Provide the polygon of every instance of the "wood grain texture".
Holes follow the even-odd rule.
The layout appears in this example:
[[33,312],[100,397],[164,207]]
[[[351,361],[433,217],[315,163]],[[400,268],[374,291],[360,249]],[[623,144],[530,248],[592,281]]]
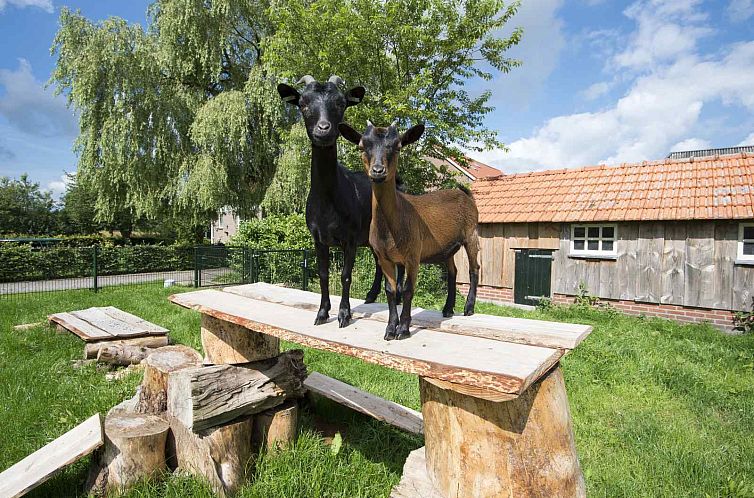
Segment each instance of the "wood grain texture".
[[113,336],[120,337],[132,337],[150,335],[151,332],[144,327],[136,324],[123,321],[115,318],[103,310],[95,307],[72,312],[70,313],[74,316],[89,323]]
[[110,340],[114,337],[107,332],[94,326],[88,322],[79,318],[71,313],[57,313],[48,317],[48,321],[52,324],[56,324],[73,333],[83,340],[87,342],[102,340]]
[[659,303],[661,294],[661,269],[664,240],[664,224],[659,222],[647,222],[639,224],[637,255],[637,276],[638,282],[636,300],[651,303]]
[[231,365],[218,365],[181,369],[170,374],[168,385],[167,411],[189,429],[198,431],[224,424],[240,417],[252,415],[276,406],[288,399],[302,396],[304,392],[303,382],[306,376],[306,368],[303,362],[303,350],[290,350],[273,359],[260,361],[241,366]]
[[404,465],[401,480],[391,491],[390,498],[445,498],[435,486],[432,482],[426,468],[425,446],[411,452],[408,457]]
[[733,299],[734,277],[735,261],[737,256],[738,236],[738,223],[732,222],[717,222],[715,225],[714,248],[714,259],[715,269],[713,277],[714,287],[712,294],[713,298],[712,307],[719,309],[732,309]]
[[282,404],[264,411],[255,415],[254,419],[252,439],[252,447],[256,450],[264,447],[268,451],[289,448],[295,443],[297,437],[298,423],[298,415],[299,411],[297,401],[289,399]]
[[685,288],[684,295],[684,306],[704,307],[705,303],[711,303],[714,290],[714,274],[715,270],[714,257],[714,222],[696,222],[688,224],[688,233]]
[[0,498],[16,498],[24,495],[52,477],[60,470],[66,466],[79,460],[101,446],[104,441],[101,416],[96,414],[61,436],[7,469],[0,474]]
[[108,364],[114,366],[125,366],[137,364],[146,358],[154,349],[141,346],[127,345],[119,344],[121,345],[114,345],[104,346],[99,349],[96,359],[98,363]]
[[167,335],[155,336],[149,336],[124,339],[118,339],[103,341],[85,343],[84,350],[84,359],[96,359],[100,349],[104,347],[124,345],[145,347],[152,348],[158,348],[167,346],[169,341]]
[[368,319],[355,320],[349,327],[340,330],[336,320],[314,327],[312,312],[292,311],[290,307],[246,298],[212,289],[173,295],[169,298],[173,303],[270,335],[306,346],[356,357],[366,361],[409,373],[516,394],[521,393],[559,360],[563,353],[559,350],[497,341],[489,339],[411,328],[411,338],[399,341],[383,341],[384,324]]
[[280,353],[279,339],[250,330],[238,325],[217,319],[207,315],[202,315],[201,322],[201,340],[205,356],[203,361],[205,365],[224,364],[241,364],[275,357]]
[[310,391],[327,398],[337,403],[374,418],[412,433],[417,434],[423,434],[423,425],[421,413],[396,403],[379,397],[333,378],[321,374],[313,371],[307,378],[303,385]]
[[686,222],[667,222],[665,226],[660,282],[660,302],[664,304],[673,304],[682,305],[684,301],[686,254],[686,246],[687,226]]
[[425,428],[426,467],[431,480],[445,498],[530,497],[586,497],[585,486],[576,452],[567,397],[560,368],[556,367],[538,382],[516,399],[499,403],[475,398],[439,388],[421,379],[420,387]]
[[[592,329],[591,326],[478,314],[470,316],[457,316],[446,318],[438,311],[416,308],[412,310],[412,325],[418,327],[509,342],[555,348],[573,349],[588,336]],[[319,306],[319,295],[311,292],[281,287],[264,283],[257,283],[224,288],[224,291],[253,299],[282,304],[316,312]],[[388,316],[387,305],[383,303],[364,304],[360,299],[350,299],[353,318],[367,318],[387,323]],[[334,302],[340,301],[340,296],[330,296]]]
[[125,323],[131,324],[145,330],[148,334],[163,335],[169,333],[169,330],[156,324],[150,322],[130,313],[124,311],[112,306],[98,308],[111,317]]
[[188,368],[201,366],[201,357],[198,352],[186,346],[180,345],[161,347],[149,355],[144,361],[144,374],[141,386],[137,411],[141,413],[161,414],[166,411],[168,395],[168,381],[171,373]]

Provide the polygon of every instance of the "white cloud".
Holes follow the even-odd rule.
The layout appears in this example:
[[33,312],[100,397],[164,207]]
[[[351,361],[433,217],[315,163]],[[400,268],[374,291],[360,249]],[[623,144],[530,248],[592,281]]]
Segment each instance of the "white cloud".
[[709,149],[712,148],[711,142],[705,139],[693,137],[681,141],[677,143],[670,148],[670,152],[688,151]]
[[0,14],[4,9],[8,5],[14,6],[20,8],[31,7],[35,7],[40,8],[44,10],[49,13],[54,13],[54,8],[51,0],[0,0]]
[[62,96],[54,96],[51,90],[45,90],[43,83],[37,81],[32,74],[31,66],[27,60],[19,58],[19,66],[17,70],[0,69],[0,87],[4,87],[4,93],[0,98],[0,115],[6,118],[11,126],[31,136],[68,138],[73,139],[78,135],[78,125],[74,113],[66,107],[65,100]]
[[738,144],[738,146],[750,146],[754,145],[754,132],[753,132],[747,136],[743,141]]
[[726,10],[730,20],[736,22],[742,22],[747,20],[754,15],[754,0],[731,0]]
[[65,192],[68,185],[71,181],[68,175],[64,174],[57,180],[52,181],[47,184],[47,190],[51,191],[53,197],[57,199],[61,197]]
[[581,93],[584,99],[589,101],[597,99],[608,93],[610,88],[610,84],[606,82],[599,82],[593,84]]
[[[688,6],[698,3],[678,0],[666,1],[655,0],[651,2],[641,1],[628,8],[626,14],[637,21],[638,27],[627,49],[615,56],[636,71],[625,95],[612,105],[597,111],[560,116],[549,119],[530,136],[516,140],[508,145],[510,152],[491,151],[475,155],[481,160],[508,172],[579,166],[602,163],[631,162],[664,157],[672,146],[687,138],[693,132],[705,104],[714,102],[743,107],[754,114],[754,41],[727,46],[726,52],[713,59],[698,55],[693,39],[682,48],[661,53],[656,51],[645,57],[640,57],[637,47],[645,43],[636,33],[645,33],[647,23],[657,27],[657,21],[678,20],[697,23],[705,17]],[[705,28],[700,26],[696,36],[705,36]],[[635,14],[640,7],[648,11]]]

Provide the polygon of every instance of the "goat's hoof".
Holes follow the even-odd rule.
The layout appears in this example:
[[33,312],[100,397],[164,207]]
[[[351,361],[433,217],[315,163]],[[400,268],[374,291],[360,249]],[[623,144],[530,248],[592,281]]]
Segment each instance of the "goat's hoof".
[[343,328],[347,326],[349,324],[352,317],[350,311],[346,310],[340,310],[338,316],[338,318],[339,328]]
[[464,310],[464,316],[470,316],[474,314],[475,313],[474,308],[468,308]]
[[409,327],[407,326],[399,325],[396,331],[396,339],[400,340],[405,339],[410,337]]
[[367,294],[365,301],[364,300],[365,304],[375,303],[374,302],[376,301],[377,295],[375,295]]
[[443,317],[447,317],[446,318],[454,316],[454,312],[451,308],[451,310],[445,310],[445,308],[442,312]]
[[392,340],[396,338],[396,327],[393,325],[388,325],[384,336],[384,340],[388,341]]
[[329,316],[328,312],[324,310],[320,310],[318,313],[314,323],[314,325],[319,325],[323,324],[327,322],[329,318]]

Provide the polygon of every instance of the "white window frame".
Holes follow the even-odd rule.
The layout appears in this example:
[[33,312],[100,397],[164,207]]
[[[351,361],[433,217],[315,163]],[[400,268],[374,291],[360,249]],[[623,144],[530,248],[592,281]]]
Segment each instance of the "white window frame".
[[744,255],[744,242],[750,243],[748,242],[754,243],[754,239],[744,239],[744,228],[754,227],[754,222],[748,222],[744,223],[739,223],[738,247],[737,254],[737,260],[743,262],[749,262],[754,263],[754,255]]
[[[596,224],[571,224],[570,256],[593,257],[597,258],[602,257],[617,257],[618,229],[617,224],[605,223],[600,223]],[[588,245],[589,235],[588,237],[589,228],[597,227],[600,229],[599,242],[599,249],[595,250],[589,250]],[[585,235],[583,239],[579,237],[579,240],[584,240],[584,250],[575,249],[575,234],[576,228],[583,228],[585,229]],[[609,227],[613,228],[613,237],[610,239],[602,239],[602,227]],[[602,250],[602,244],[603,240],[613,240],[613,246],[612,250]]]

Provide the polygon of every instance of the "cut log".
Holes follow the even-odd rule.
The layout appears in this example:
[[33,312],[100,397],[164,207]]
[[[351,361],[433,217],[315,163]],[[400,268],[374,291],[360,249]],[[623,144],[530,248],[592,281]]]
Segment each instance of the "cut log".
[[[170,374],[168,393],[168,413],[179,419],[187,428],[198,431],[225,423],[242,416],[254,414],[279,405],[289,398],[302,396],[304,392],[303,382],[306,376],[306,368],[303,362],[303,350],[290,350],[273,359],[256,362],[244,366],[220,365],[184,369]],[[147,364],[153,359],[154,354],[147,358]]]
[[157,477],[166,470],[166,446],[169,424],[163,419],[157,416],[148,414],[128,413],[124,411],[115,411],[107,416],[105,423],[105,444],[93,461],[87,485],[87,491],[96,495],[101,495],[116,491],[124,491],[142,479]]
[[168,380],[170,373],[194,367],[200,366],[202,361],[199,353],[189,347],[181,345],[175,345],[160,348],[151,353],[144,361],[144,374],[137,411],[143,413],[161,414],[166,410],[168,394]]
[[116,345],[104,346],[98,350],[96,360],[99,363],[103,363],[115,366],[126,366],[138,364],[147,357],[150,353],[155,351],[155,349],[142,346],[120,344]]
[[15,325],[13,326],[13,330],[18,331],[25,331],[44,325],[45,322],[33,322],[35,323],[30,323]]
[[509,401],[497,402],[472,397],[450,390],[445,390],[420,378],[420,386],[425,433],[427,471],[432,481],[445,498],[474,498],[504,496],[527,497],[555,496],[564,498],[585,497],[585,486],[576,452],[569,408],[562,374],[558,365],[517,398]]
[[417,434],[423,434],[423,425],[421,413],[391,401],[384,399],[340,381],[316,372],[311,372],[304,383],[308,390],[354,410],[412,433]]
[[257,414],[254,418],[254,422],[252,444],[254,449],[260,449],[264,447],[268,450],[280,449],[290,447],[295,441],[297,436],[298,418],[298,403],[294,400],[289,400],[284,403],[276,407]]
[[391,490],[390,498],[445,498],[433,484],[427,472],[426,465],[425,448],[421,447],[411,452],[408,457],[404,465],[401,479],[398,485]]
[[14,498],[22,496],[46,481],[53,476],[61,469],[87,455],[103,444],[102,418],[97,414],[9,468],[0,474],[0,497],[7,498]]
[[168,336],[146,336],[146,337],[123,339],[87,343],[85,344],[84,357],[86,359],[96,359],[99,351],[102,347],[122,345],[137,346],[155,348],[164,347],[168,345]]
[[170,423],[172,436],[169,440],[168,448],[169,458],[175,461],[179,470],[202,477],[208,481],[214,492],[221,496],[232,495],[245,482],[249,459],[252,455],[252,437],[253,417],[246,417],[226,425],[196,433],[187,428],[175,417],[167,417]]
[[205,353],[204,363],[208,365],[229,364],[240,364],[272,358],[278,355],[280,351],[278,338],[259,333],[241,326],[202,314],[201,323],[201,334],[202,346]]

